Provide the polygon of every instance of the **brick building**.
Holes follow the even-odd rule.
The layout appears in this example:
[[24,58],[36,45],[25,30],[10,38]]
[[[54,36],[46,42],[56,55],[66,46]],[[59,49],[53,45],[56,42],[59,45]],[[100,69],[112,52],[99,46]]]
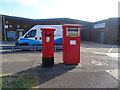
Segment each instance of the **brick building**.
[[81,39],[86,41],[90,41],[109,44],[114,44],[118,43],[118,39],[120,39],[117,37],[120,37],[120,21],[119,23],[120,18],[111,18],[95,22],[94,23],[80,20],[73,19],[67,18],[59,18],[43,19],[30,19],[19,17],[3,15],[1,15],[0,18],[0,31],[1,35],[0,36],[0,40],[16,40],[23,35],[32,27],[35,25],[55,25],[72,24],[78,24],[82,25],[81,35]]
[[108,44],[114,44],[118,43],[118,36],[120,31],[119,30],[118,25],[120,28],[120,23],[118,22],[120,19],[118,18],[109,18],[109,19],[98,21],[91,24],[92,28],[91,28],[89,32],[88,30],[89,39],[90,41],[103,43]]
[[10,16],[2,15],[2,40],[16,40],[21,36],[29,29],[35,24],[31,23],[34,21],[31,19],[29,19],[17,17]]

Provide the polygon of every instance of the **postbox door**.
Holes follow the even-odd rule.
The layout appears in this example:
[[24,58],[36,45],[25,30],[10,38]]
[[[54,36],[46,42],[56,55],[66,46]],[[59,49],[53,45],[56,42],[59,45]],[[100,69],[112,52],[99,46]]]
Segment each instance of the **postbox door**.
[[64,42],[63,47],[63,59],[65,63],[79,63],[80,61],[80,28],[78,27],[66,27],[64,30],[64,35],[63,44]]
[[48,32],[42,32],[43,36],[42,39],[43,37],[43,41],[42,41],[44,44],[43,49],[44,47],[43,52],[43,56],[46,57],[53,57],[54,55],[53,56],[54,48],[54,31],[49,31],[51,32],[46,31]]

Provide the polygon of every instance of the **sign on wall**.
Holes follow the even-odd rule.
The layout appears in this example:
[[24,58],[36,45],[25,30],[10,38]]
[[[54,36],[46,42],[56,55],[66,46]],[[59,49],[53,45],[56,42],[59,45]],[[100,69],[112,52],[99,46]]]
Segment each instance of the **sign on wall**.
[[94,24],[94,29],[99,28],[105,28],[105,23],[102,23],[98,24]]
[[4,28],[8,28],[8,25],[4,25]]
[[17,29],[17,31],[24,31],[24,29]]

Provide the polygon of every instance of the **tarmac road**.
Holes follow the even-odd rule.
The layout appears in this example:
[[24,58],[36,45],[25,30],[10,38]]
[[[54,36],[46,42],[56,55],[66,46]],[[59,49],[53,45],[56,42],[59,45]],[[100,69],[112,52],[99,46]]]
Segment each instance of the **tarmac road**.
[[25,51],[7,52],[3,54],[2,55],[2,73],[38,73],[39,85],[35,87],[38,88],[118,88],[118,84],[119,80],[118,75],[118,65],[119,61],[116,55],[116,57],[115,58],[113,54],[110,53],[118,54],[118,49],[116,45],[108,45],[95,43],[89,42],[83,42],[81,45],[81,62],[80,64],[76,66],[74,65],[67,66],[62,63],[62,51],[56,51],[54,55],[55,57],[55,66],[50,68],[44,68],[40,67],[41,65],[42,57],[41,59],[42,54],[41,51],[33,52],[35,51]]

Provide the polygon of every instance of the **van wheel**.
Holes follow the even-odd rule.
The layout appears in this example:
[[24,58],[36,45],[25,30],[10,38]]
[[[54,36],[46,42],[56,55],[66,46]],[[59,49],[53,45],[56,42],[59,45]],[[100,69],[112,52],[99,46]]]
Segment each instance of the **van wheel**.
[[20,44],[20,46],[28,46],[28,44],[26,43],[22,43],[24,44]]

